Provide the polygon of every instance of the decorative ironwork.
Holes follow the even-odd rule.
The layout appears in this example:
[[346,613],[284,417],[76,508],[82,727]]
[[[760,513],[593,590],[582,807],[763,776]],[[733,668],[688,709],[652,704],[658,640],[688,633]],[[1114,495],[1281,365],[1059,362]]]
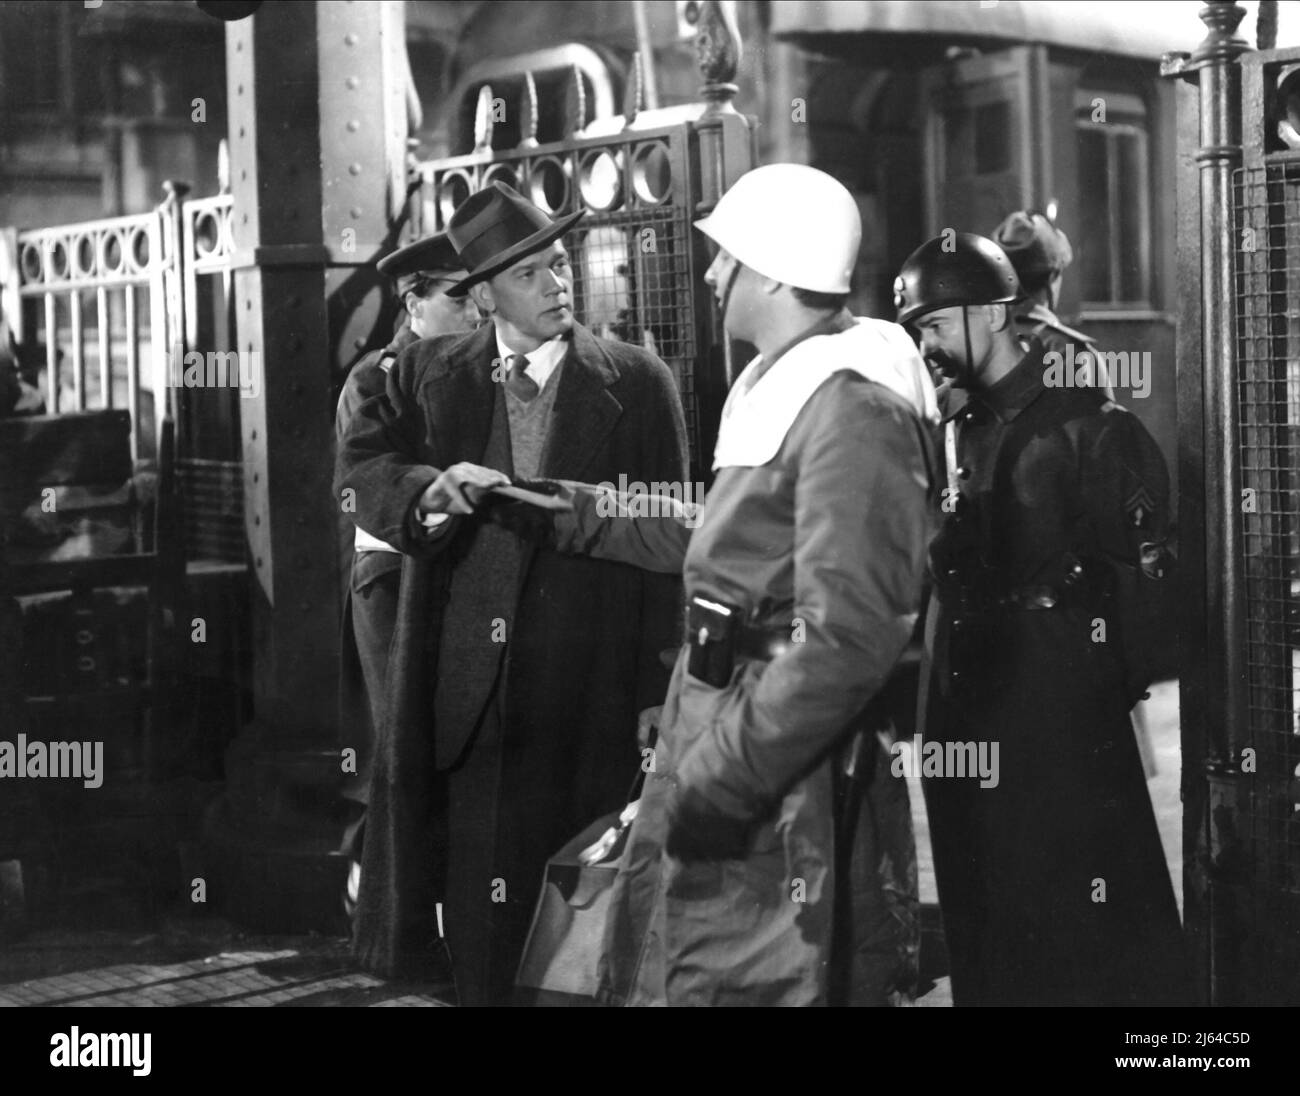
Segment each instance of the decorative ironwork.
[[1188,62],[1192,66],[1221,59],[1230,60],[1249,48],[1249,44],[1237,34],[1237,29],[1246,14],[1246,9],[1231,0],[1211,0],[1200,10],[1199,16],[1208,29],[1207,35],[1192,54]]
[[474,136],[474,152],[479,153],[491,151],[494,125],[493,108],[493,96],[491,86],[486,84],[480,88],[476,106]]
[[565,139],[570,139],[580,135],[587,123],[586,112],[586,94],[580,69],[575,64],[571,69],[570,76],[565,85],[564,114],[564,126],[563,131]]
[[497,179],[509,182],[554,217],[583,208],[589,212],[568,240],[573,262],[577,315],[595,333],[638,343],[658,354],[672,369],[680,387],[697,462],[700,456],[696,374],[701,345],[697,320],[708,307],[698,296],[700,270],[690,226],[704,204],[691,165],[691,129],[682,125],[597,138],[579,139],[482,155],[473,154],[424,165],[425,230],[443,229],[452,210],[467,196]]
[[588,213],[566,240],[573,259],[576,312],[580,320],[597,334],[645,345],[671,367],[683,400],[695,473],[707,479],[713,414],[727,381],[729,353],[712,298],[701,277],[710,255],[690,224],[710,209],[732,181],[751,166],[753,149],[747,122],[730,105],[741,50],[734,18],[726,6],[706,4],[701,14],[699,51],[709,107],[645,112],[640,53],[629,70],[621,114],[589,119],[583,72],[575,62],[564,85],[562,140],[539,144],[536,139],[536,91],[530,72],[525,73],[519,144],[513,149],[492,149],[489,121],[491,92],[485,85],[479,93],[474,152],[418,165],[423,185],[410,223],[423,235],[444,228],[456,208],[472,193],[498,180],[510,184],[553,217],[583,209]]
[[[50,227],[18,233],[17,279],[20,300],[40,302],[40,307],[23,308],[16,326],[20,340],[45,347],[46,369],[43,384],[47,414],[127,405],[132,415],[131,451],[133,458],[154,454],[161,418],[149,404],[166,386],[166,291],[167,257],[162,214],[156,211],[145,214]],[[94,367],[87,373],[87,357]]]
[[520,147],[537,147],[538,116],[537,91],[531,72],[526,72],[520,103],[521,123],[521,132]]
[[706,0],[700,6],[695,43],[699,67],[706,81],[699,94],[708,104],[706,114],[735,110],[731,102],[739,91],[734,83],[741,57],[741,41],[732,5],[714,0]]
[[634,54],[628,76],[623,105],[623,115],[625,127],[632,127],[643,105],[644,89],[644,72],[642,55],[639,51]]
[[[13,323],[19,341],[45,347],[46,371],[42,381],[48,414],[121,407],[130,410],[132,460],[153,460],[165,413],[178,417],[183,440],[201,414],[177,398],[178,365],[189,350],[234,350],[230,263],[235,249],[232,196],[228,194],[186,201],[187,184],[167,182],[167,199],[150,213],[17,232],[13,272],[20,307]],[[188,543],[192,549],[220,553],[203,557],[242,561],[244,553],[239,495],[239,463],[182,453],[177,462],[181,483],[198,491],[187,503]],[[219,401],[228,404],[217,417],[238,420],[237,392],[203,392],[208,418]],[[234,526],[228,528],[223,516],[229,513],[234,498]]]

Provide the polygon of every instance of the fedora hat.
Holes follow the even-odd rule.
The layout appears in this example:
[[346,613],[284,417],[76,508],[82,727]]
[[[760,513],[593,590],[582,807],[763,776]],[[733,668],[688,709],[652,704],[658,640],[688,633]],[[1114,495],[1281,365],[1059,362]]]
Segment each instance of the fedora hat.
[[461,263],[469,272],[468,276],[446,291],[449,297],[463,297],[470,287],[493,276],[523,258],[543,249],[565,234],[587,212],[583,209],[555,220],[507,185],[496,181],[489,187],[471,194],[454,212],[448,223],[446,231],[460,258]]
[[459,271],[463,266],[454,246],[446,233],[437,233],[400,248],[377,262],[377,268],[380,273],[393,279],[422,272]]

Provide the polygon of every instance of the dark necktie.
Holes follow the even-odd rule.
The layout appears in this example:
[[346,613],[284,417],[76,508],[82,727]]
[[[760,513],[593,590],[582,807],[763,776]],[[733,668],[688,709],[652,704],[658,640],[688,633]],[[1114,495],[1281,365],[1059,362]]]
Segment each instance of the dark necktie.
[[526,356],[514,354],[507,359],[509,370],[506,382],[507,389],[523,402],[527,403],[536,397],[539,392],[539,388],[536,382],[524,372],[529,363]]

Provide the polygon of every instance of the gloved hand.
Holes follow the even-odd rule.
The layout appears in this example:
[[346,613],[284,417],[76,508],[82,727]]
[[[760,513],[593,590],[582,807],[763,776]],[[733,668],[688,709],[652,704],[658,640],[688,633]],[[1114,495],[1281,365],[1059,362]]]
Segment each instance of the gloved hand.
[[547,546],[554,545],[554,522],[553,513],[517,500],[503,499],[489,495],[480,509],[485,519],[513,533],[521,539]]
[[665,848],[669,855],[684,861],[734,859],[744,858],[749,850],[750,823],[716,814],[699,794],[675,785],[668,795],[666,807],[667,829]]
[[[479,505],[479,510],[486,519],[514,533],[522,539],[544,545],[554,545],[554,512],[521,500],[508,497],[489,490],[484,495]],[[546,480],[513,480],[510,486],[544,495],[556,495],[562,489],[557,482]]]

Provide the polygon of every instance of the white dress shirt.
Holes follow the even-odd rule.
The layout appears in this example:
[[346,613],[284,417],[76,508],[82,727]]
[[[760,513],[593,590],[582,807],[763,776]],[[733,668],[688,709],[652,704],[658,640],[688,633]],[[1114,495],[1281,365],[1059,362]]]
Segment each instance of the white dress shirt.
[[[562,335],[544,343],[526,355],[528,362],[524,372],[536,383],[540,392],[563,359],[569,348],[569,341]],[[510,348],[503,340],[498,329],[496,338],[499,356],[502,363],[507,362],[511,356],[518,353]]]

